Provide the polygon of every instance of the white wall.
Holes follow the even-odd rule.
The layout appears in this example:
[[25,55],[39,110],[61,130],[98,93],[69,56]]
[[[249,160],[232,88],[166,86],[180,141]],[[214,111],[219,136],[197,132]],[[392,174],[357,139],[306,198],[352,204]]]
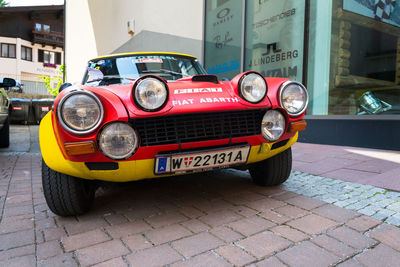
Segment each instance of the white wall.
[[[204,11],[204,0],[95,0],[68,0],[66,4],[66,55],[67,77],[69,82],[78,81],[82,79],[84,68],[88,60],[97,56],[111,53],[133,39],[142,31],[148,31],[198,40],[200,43],[203,39]],[[128,33],[127,21],[135,24],[135,33],[133,37]],[[163,51],[162,46],[158,50]]]
[[65,7],[66,26],[65,39],[65,52],[66,80],[72,83],[81,81],[87,64],[88,59],[98,56],[91,18],[88,5],[87,0],[67,0]]
[[179,36],[181,37],[202,40],[203,36],[203,18],[204,0],[145,0],[88,0],[98,50],[99,54],[108,54],[117,49],[132,38],[128,33],[128,28],[127,23],[135,24],[135,35],[144,30]]

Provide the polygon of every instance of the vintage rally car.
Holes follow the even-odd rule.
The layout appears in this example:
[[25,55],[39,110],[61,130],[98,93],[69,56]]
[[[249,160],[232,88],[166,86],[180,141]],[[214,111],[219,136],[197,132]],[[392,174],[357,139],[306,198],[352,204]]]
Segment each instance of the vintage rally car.
[[298,132],[305,129],[306,124],[303,118],[308,102],[307,90],[301,83],[281,78],[264,78],[258,72],[250,71],[239,74],[230,81],[221,81],[214,75],[208,75],[195,57],[182,54],[154,52],[139,52],[100,57],[90,60],[81,85],[63,85],[52,109],[42,120],[39,133],[41,150],[43,159],[42,170],[43,189],[48,206],[54,213],[64,216],[81,214],[87,211],[93,202],[96,189],[96,180],[122,182],[197,172],[218,168],[237,167],[248,169],[254,182],[259,185],[277,185],[284,182],[289,176],[292,164],[291,147],[297,140]]

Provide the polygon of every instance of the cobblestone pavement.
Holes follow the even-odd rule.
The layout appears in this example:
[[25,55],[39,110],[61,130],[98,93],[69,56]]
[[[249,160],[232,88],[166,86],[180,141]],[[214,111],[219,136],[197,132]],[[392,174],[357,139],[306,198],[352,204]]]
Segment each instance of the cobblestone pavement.
[[[39,154],[0,155],[0,266],[194,266],[331,266],[397,266],[400,261],[400,228],[387,223],[396,224],[399,194],[367,186],[310,175],[294,171],[291,178],[282,186],[266,188],[253,185],[247,172],[224,170],[200,174],[121,184],[109,184],[97,191],[95,204],[91,212],[83,216],[63,218],[55,215],[47,208],[42,191],[40,170],[41,160]],[[387,216],[386,223],[377,215]],[[377,218],[368,216],[361,213],[371,214]]]

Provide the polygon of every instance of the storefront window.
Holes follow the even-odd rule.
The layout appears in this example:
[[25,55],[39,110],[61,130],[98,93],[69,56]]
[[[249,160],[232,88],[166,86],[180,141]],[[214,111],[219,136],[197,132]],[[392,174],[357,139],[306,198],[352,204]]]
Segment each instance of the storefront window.
[[218,75],[220,79],[225,78],[231,79],[240,72],[241,58],[242,30],[242,8],[243,2],[236,0],[206,0],[206,16],[205,39],[205,66],[208,73]]
[[332,26],[331,57],[329,100],[329,114],[361,115],[366,114],[400,114],[400,35],[400,0],[394,0],[386,1],[382,0],[374,1],[345,0],[333,2],[332,17],[333,15]]
[[245,70],[255,70],[268,77],[281,77],[290,78],[302,82],[303,70],[303,61],[305,1],[299,0],[248,0],[246,3],[246,33],[244,66]]

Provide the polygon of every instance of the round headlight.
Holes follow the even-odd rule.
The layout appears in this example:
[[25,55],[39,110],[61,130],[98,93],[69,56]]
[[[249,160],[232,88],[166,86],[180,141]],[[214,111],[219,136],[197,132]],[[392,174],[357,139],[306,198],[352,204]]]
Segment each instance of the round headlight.
[[135,131],[132,127],[125,123],[120,122],[116,122],[107,125],[102,130],[98,140],[99,147],[102,153],[106,156],[110,158],[115,160],[119,160],[128,158],[136,151],[138,144],[138,137]]
[[101,103],[99,99],[90,91],[86,91],[78,90],[66,95],[65,97],[60,100],[57,111],[59,120],[61,125],[68,131],[78,134],[83,134],[88,133],[94,130],[98,127],[102,120],[103,116],[103,108]]
[[303,113],[307,106],[308,102],[308,94],[306,89],[301,83],[289,81],[282,84],[280,90],[280,102],[282,106],[289,114],[294,116],[299,115]]
[[267,86],[264,78],[258,74],[254,73],[250,73],[244,76],[243,76],[240,82],[240,93],[243,98],[247,101],[253,103],[257,103],[261,101],[265,96],[267,91]]
[[285,129],[285,118],[282,114],[282,113],[276,110],[271,110],[267,111],[262,120],[262,126],[261,124],[262,133],[264,137],[267,141],[275,141],[279,139],[283,134]]
[[147,111],[155,111],[161,109],[165,104],[168,97],[168,91],[164,82],[156,78],[147,78],[140,80],[135,89],[135,99],[137,104],[143,109]]

